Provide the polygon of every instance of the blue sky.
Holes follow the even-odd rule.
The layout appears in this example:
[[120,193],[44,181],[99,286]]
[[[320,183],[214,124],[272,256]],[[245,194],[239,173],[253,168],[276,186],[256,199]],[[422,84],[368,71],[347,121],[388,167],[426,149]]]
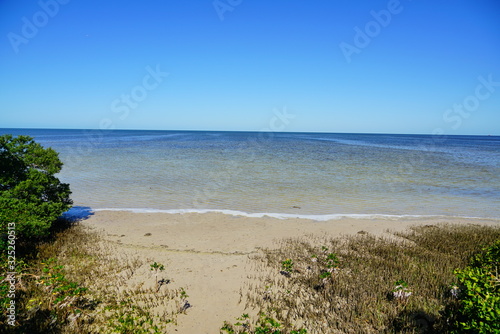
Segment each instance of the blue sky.
[[157,129],[174,130],[269,130],[325,132],[484,134],[500,135],[500,2],[493,0],[446,1],[408,0],[395,1],[311,0],[268,1],[260,0],[130,1],[52,0],[29,1],[0,0],[0,127]]

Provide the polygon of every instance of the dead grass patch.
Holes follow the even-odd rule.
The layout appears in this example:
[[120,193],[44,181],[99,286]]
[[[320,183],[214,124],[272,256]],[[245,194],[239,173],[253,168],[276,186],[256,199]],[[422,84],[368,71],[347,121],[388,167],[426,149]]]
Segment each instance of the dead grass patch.
[[[305,237],[281,241],[275,249],[266,249],[252,261],[259,274],[251,277],[242,293],[247,307],[274,319],[280,324],[279,333],[290,333],[292,329],[303,328],[309,333],[424,333],[445,332],[446,318],[443,312],[452,299],[450,288],[457,281],[452,271],[466,266],[471,256],[500,238],[500,228],[471,225],[444,225],[416,226],[405,232],[393,233],[395,237],[377,237],[367,234],[332,239]],[[244,333],[229,325],[225,325],[235,333]]]

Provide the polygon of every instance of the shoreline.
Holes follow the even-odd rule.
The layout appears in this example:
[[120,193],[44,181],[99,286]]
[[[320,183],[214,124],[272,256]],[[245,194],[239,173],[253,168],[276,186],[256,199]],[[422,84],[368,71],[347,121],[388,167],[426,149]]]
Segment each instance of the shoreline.
[[[431,225],[447,223],[462,224],[479,224],[493,226],[500,226],[500,219],[455,219],[445,218],[423,219],[359,219],[347,218],[324,221],[315,221],[295,218],[281,219],[266,217],[259,218],[228,215],[219,212],[174,214],[160,213],[135,213],[123,211],[95,211],[91,216],[81,221],[82,225],[101,232],[103,239],[115,245],[120,252],[127,252],[148,260],[166,264],[165,276],[172,280],[171,288],[185,288],[189,296],[189,303],[193,306],[178,317],[175,332],[182,334],[195,333],[217,333],[225,320],[231,321],[242,314],[252,312],[244,309],[244,303],[240,303],[240,295],[249,277],[256,273],[249,259],[263,248],[278,248],[280,240],[305,236],[315,236],[321,238],[341,237],[358,233],[368,233],[379,236],[391,236],[390,232],[403,231],[414,225]],[[150,279],[146,274],[133,278],[137,281]]]
[[456,215],[432,214],[410,214],[376,213],[340,213],[318,214],[306,214],[282,212],[247,212],[239,210],[225,209],[165,209],[143,208],[98,208],[94,209],[84,206],[75,206],[68,211],[63,215],[70,218],[80,218],[92,215],[97,212],[123,212],[137,214],[170,214],[174,215],[195,214],[222,214],[230,216],[253,218],[273,218],[283,220],[292,219],[296,219],[316,221],[327,221],[344,219],[369,220],[375,219],[388,220],[400,220],[413,219],[417,220],[428,219],[449,219],[496,220],[500,221],[500,217],[488,217]]

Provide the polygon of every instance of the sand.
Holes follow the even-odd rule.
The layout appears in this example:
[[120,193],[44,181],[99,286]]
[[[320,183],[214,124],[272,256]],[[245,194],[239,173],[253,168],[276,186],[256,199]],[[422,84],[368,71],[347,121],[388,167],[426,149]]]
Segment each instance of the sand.
[[99,211],[82,223],[101,231],[105,239],[117,245],[119,250],[128,251],[132,250],[141,257],[167,265],[164,276],[172,280],[172,287],[184,287],[189,295],[188,301],[193,306],[177,318],[178,323],[169,331],[181,334],[189,334],[218,333],[225,320],[232,321],[246,311],[240,300],[240,290],[251,271],[249,256],[258,252],[260,248],[272,248],[277,246],[276,241],[280,239],[308,235],[339,237],[363,231],[377,235],[388,234],[387,230],[400,231],[417,224],[431,224],[446,223],[500,225],[500,221],[492,219],[448,218],[435,218],[361,219],[343,218],[324,222],[301,219],[252,218],[241,216],[233,216],[220,213],[207,213],[199,214],[135,213],[119,211]]

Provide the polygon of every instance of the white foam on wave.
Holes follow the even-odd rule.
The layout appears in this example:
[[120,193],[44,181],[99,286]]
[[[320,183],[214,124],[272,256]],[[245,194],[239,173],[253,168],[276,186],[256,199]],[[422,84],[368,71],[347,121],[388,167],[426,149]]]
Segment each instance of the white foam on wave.
[[487,217],[474,217],[458,216],[436,215],[405,215],[383,214],[329,214],[319,215],[309,214],[271,213],[250,213],[242,211],[232,210],[202,209],[171,209],[163,210],[159,209],[137,208],[100,208],[93,211],[117,211],[137,213],[155,213],[178,214],[190,214],[195,213],[199,214],[210,213],[221,213],[226,215],[247,217],[254,218],[260,218],[267,217],[279,219],[303,219],[317,221],[321,221],[338,220],[343,218],[362,219],[380,219],[395,220],[413,218],[413,219],[432,218],[451,218],[474,219],[487,219]]

